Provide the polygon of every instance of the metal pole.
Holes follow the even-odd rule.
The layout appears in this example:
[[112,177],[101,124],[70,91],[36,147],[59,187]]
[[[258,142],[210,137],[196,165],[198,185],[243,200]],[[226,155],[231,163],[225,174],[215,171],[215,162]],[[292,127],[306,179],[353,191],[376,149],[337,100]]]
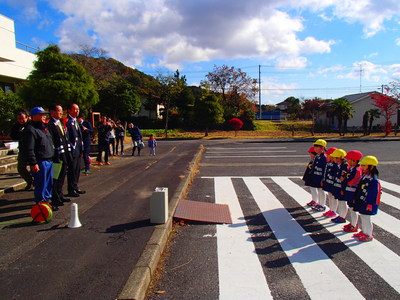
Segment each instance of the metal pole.
[[259,117],[260,121],[262,117],[261,104],[261,65],[259,65]]

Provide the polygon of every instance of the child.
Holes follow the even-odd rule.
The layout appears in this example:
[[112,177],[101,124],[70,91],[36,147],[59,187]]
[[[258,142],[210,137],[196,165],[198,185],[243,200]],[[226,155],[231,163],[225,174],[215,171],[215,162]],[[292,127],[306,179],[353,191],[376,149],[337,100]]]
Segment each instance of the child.
[[377,169],[378,161],[375,156],[364,156],[360,162],[363,175],[356,191],[355,197],[354,210],[359,212],[361,224],[361,232],[352,235],[363,242],[368,242],[373,240],[373,227],[371,215],[376,215],[379,207],[382,190],[378,177],[379,173]]
[[310,186],[311,184],[311,175],[314,158],[316,154],[316,152],[314,152],[314,146],[311,146],[309,150],[308,151],[309,154],[311,159],[307,166],[302,179],[305,183],[306,186]]
[[348,170],[348,166],[344,158],[347,153],[342,149],[337,149],[331,154],[337,166],[336,173],[334,177],[334,182],[332,192],[334,196],[335,200],[333,201],[333,205],[332,210],[337,211],[339,215],[331,220],[332,222],[337,223],[344,223],[346,222],[345,218],[347,214],[347,204],[342,193],[342,188],[344,180]]
[[325,211],[325,193],[322,189],[322,178],[325,171],[326,163],[326,157],[324,151],[327,143],[324,139],[319,139],[313,143],[314,151],[316,154],[314,158],[313,163],[311,168],[310,185],[310,189],[312,196],[312,201],[306,204],[309,206],[312,206],[313,210],[320,211]]
[[345,179],[343,183],[343,189],[342,194],[343,194],[349,208],[348,210],[350,215],[350,223],[344,226],[343,229],[346,232],[357,232],[358,228],[357,226],[358,217],[357,212],[353,210],[354,205],[354,201],[356,189],[362,177],[362,172],[359,162],[362,157],[362,153],[357,150],[349,151],[345,157],[347,161],[349,168]]
[[148,146],[150,150],[150,155],[156,156],[155,155],[155,149],[157,145],[157,141],[155,139],[153,134],[152,133],[148,141]]
[[322,185],[323,190],[327,192],[327,203],[330,210],[322,214],[327,217],[332,217],[336,216],[336,213],[334,209],[331,208],[335,207],[336,210],[337,205],[335,205],[335,199],[332,193],[334,181],[334,175],[336,172],[337,165],[333,160],[331,156],[331,154],[338,148],[332,147],[326,151],[327,163],[325,171],[322,182],[323,186]]

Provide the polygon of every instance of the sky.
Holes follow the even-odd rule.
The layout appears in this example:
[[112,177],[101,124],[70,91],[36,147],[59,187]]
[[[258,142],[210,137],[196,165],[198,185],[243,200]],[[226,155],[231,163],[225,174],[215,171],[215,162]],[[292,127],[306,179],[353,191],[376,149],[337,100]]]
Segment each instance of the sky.
[[108,56],[152,76],[171,73],[178,69],[181,75],[186,75],[188,85],[198,85],[215,66],[227,65],[239,68],[251,77],[261,81],[261,104],[276,104],[291,96],[306,99],[317,97],[324,99],[334,99],[350,94],[379,90],[391,82],[400,80],[400,0],[111,0],[0,0],[0,13],[14,20],[17,41],[41,49],[50,44],[57,44],[63,52],[79,52],[82,45],[93,46],[107,50]]

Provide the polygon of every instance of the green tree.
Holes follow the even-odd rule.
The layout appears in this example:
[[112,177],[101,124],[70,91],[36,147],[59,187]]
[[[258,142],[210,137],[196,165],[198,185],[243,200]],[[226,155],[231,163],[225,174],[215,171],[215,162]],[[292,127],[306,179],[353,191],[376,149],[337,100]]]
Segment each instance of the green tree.
[[129,118],[133,115],[139,112],[142,104],[140,97],[136,91],[134,86],[125,80],[117,78],[113,82],[109,82],[107,87],[99,91],[100,101],[95,107],[97,111],[98,110],[110,116],[114,119],[125,118]]
[[94,83],[93,78],[86,73],[85,69],[69,57],[61,53],[57,45],[52,45],[37,53],[38,57],[34,64],[34,69],[28,77],[28,83],[19,90],[20,95],[30,107],[37,106],[42,106],[47,107],[50,103],[57,102],[61,104],[65,104],[71,102],[77,103],[83,111],[88,110],[99,101],[98,95],[94,87]]
[[196,101],[194,107],[196,123],[205,129],[205,136],[208,136],[209,129],[210,127],[224,122],[223,113],[223,109],[219,102],[218,97],[212,94],[208,94],[197,100]]
[[322,103],[321,99],[317,98],[313,98],[315,99],[309,99],[305,100],[302,104],[302,112],[305,117],[311,119],[312,121],[311,133],[314,137],[314,133],[315,123],[318,117],[321,107],[323,103]]
[[287,112],[290,116],[290,119],[294,120],[298,118],[301,110],[301,106],[300,101],[299,99],[292,96],[293,97],[288,97],[285,101],[289,102],[289,104],[287,106]]
[[335,116],[337,117],[338,121],[338,131],[340,136],[344,136],[347,129],[347,122],[349,118],[352,118],[352,113],[354,110],[347,99],[343,98],[339,98],[332,101],[332,108]]
[[22,100],[18,96],[18,95],[12,92],[4,92],[0,87],[0,123],[1,133],[0,131],[1,136],[8,136],[13,125],[16,120],[15,116],[18,110],[22,109],[24,104]]
[[380,118],[380,110],[378,109],[371,109],[367,111],[367,112],[369,116],[369,123],[367,135],[370,135],[372,129],[373,121],[376,119]]
[[159,90],[160,102],[164,104],[164,110],[165,132],[166,138],[168,138],[168,132],[169,118],[171,111],[171,109],[176,107],[176,101],[184,89],[187,85],[185,76],[181,76],[178,70],[172,75],[166,75],[160,74],[156,77],[160,83]]

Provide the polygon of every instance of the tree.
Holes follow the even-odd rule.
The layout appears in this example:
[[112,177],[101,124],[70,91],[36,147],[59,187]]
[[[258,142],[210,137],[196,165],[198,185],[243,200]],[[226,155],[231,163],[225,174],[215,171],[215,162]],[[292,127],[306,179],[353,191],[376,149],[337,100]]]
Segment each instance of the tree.
[[99,100],[98,95],[94,87],[94,82],[92,77],[86,73],[85,69],[69,57],[60,53],[60,49],[56,45],[52,45],[37,53],[38,58],[34,65],[34,69],[28,77],[28,83],[20,89],[20,95],[30,107],[37,106],[42,106],[47,107],[50,103],[57,102],[64,105],[70,102],[77,103],[83,111],[90,110],[92,106],[96,104]]
[[290,103],[287,106],[287,112],[290,116],[290,119],[294,120],[298,118],[301,110],[301,106],[300,101],[298,98],[292,97],[290,97],[285,100],[286,101]]
[[242,128],[243,124],[243,123],[240,119],[236,118],[233,118],[229,120],[229,123],[232,128],[235,132],[235,138],[237,135],[237,131],[238,131]]
[[321,99],[317,98],[313,98],[315,99],[311,99],[305,100],[302,104],[302,108],[303,112],[308,119],[309,117],[312,121],[311,134],[314,136],[315,121],[317,120],[320,109],[322,105]]
[[333,99],[332,106],[333,112],[336,117],[337,117],[338,121],[338,131],[340,136],[344,136],[347,129],[347,120],[352,117],[352,113],[354,110],[347,99],[343,98],[339,98],[334,100]]
[[165,134],[168,139],[168,126],[170,111],[171,108],[175,106],[175,101],[183,90],[186,85],[186,76],[180,76],[178,69],[173,75],[165,75],[159,74],[157,77],[160,83],[159,90],[160,100],[164,105]]
[[0,87],[0,123],[1,133],[0,131],[1,136],[8,136],[12,127],[12,126],[16,119],[15,118],[17,111],[22,109],[23,105],[23,101],[18,97],[18,95],[12,92],[5,92]]
[[210,127],[224,122],[223,115],[223,109],[219,102],[217,97],[212,94],[208,94],[197,100],[196,101],[194,107],[196,123],[200,126],[203,126],[205,129],[205,136],[208,136],[209,127]]
[[109,82],[108,87],[103,89],[99,91],[100,98],[100,102],[96,105],[96,109],[110,116],[114,119],[125,118],[129,118],[133,115],[139,112],[142,104],[141,100],[138,94],[135,89],[135,87],[125,80],[119,78],[113,82]]
[[227,118],[233,116],[239,116],[241,111],[247,108],[249,102],[253,101],[258,91],[257,84],[257,80],[250,77],[239,68],[237,69],[223,65],[219,67],[214,64],[214,69],[206,75],[206,80],[201,82],[201,86],[214,92],[221,95],[221,103],[224,107],[225,117]]
[[379,108],[380,110],[381,115],[385,118],[384,127],[385,135],[386,135],[390,134],[389,125],[391,130],[391,124],[390,119],[397,114],[398,110],[399,101],[395,98],[391,97],[388,95],[383,94],[375,92],[371,94],[371,97],[374,101],[373,105]]
[[380,118],[380,113],[379,109],[371,109],[367,111],[369,118],[369,125],[367,135],[370,135],[372,129],[373,121],[376,119]]

